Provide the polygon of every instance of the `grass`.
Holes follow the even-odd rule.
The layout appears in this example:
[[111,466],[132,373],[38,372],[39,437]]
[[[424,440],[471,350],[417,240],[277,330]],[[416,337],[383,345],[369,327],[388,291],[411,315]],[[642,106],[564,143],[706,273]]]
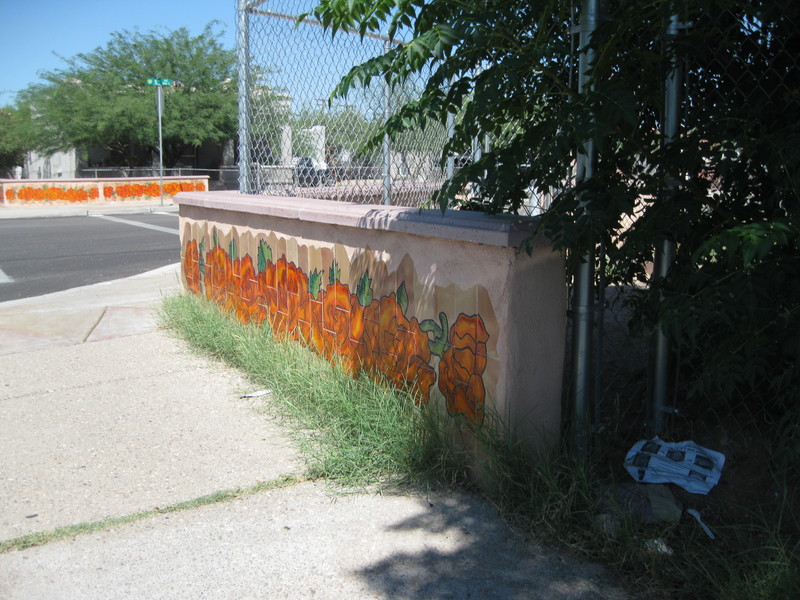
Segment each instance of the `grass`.
[[16,550],[23,550],[62,540],[106,530],[132,523],[159,515],[194,509],[205,505],[216,504],[246,497],[266,491],[300,483],[301,479],[294,476],[284,476],[271,481],[263,482],[248,487],[229,490],[221,490],[214,493],[164,507],[106,519],[60,527],[50,530],[27,535],[0,542],[0,554]]
[[[163,322],[200,350],[245,371],[256,383],[274,390],[271,400],[296,433],[309,465],[309,477],[323,477],[346,486],[367,486],[404,483],[431,486],[469,485],[477,488],[512,524],[537,538],[550,540],[583,556],[606,563],[623,576],[636,597],[743,600],[800,598],[800,543],[770,514],[749,523],[716,527],[719,539],[711,542],[688,516],[676,525],[645,525],[626,514],[618,514],[613,536],[598,526],[597,516],[609,508],[602,487],[614,483],[615,473],[606,465],[574,457],[566,448],[532,462],[496,420],[475,432],[466,432],[435,407],[418,407],[409,395],[363,376],[355,379],[296,343],[274,341],[269,327],[245,326],[201,298],[189,295],[167,299],[163,309]],[[671,556],[646,551],[646,542],[660,538],[674,551]],[[466,446],[481,458],[478,465],[471,465]]]
[[308,477],[322,477],[347,486],[365,486],[379,484],[447,485],[463,480],[466,467],[463,453],[456,450],[446,432],[445,416],[434,410],[426,410],[416,405],[410,394],[373,380],[367,376],[351,377],[341,369],[294,342],[274,340],[269,326],[246,326],[219,311],[215,306],[196,296],[186,295],[165,299],[162,312],[163,321],[198,349],[246,372],[256,385],[272,388],[281,415],[287,416],[308,465]]

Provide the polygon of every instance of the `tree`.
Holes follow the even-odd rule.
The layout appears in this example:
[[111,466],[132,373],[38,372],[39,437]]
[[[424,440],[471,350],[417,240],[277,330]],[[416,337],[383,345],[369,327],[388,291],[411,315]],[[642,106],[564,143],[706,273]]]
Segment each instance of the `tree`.
[[35,132],[33,142],[38,150],[47,151],[100,147],[108,150],[115,164],[135,164],[148,159],[141,156],[141,149],[157,154],[158,141],[155,87],[145,85],[148,78],[173,79],[173,87],[166,87],[163,118],[164,162],[171,167],[188,148],[208,142],[218,143],[234,138],[237,130],[237,90],[234,52],[223,48],[221,41],[222,30],[212,21],[199,36],[192,37],[184,27],[167,33],[116,32],[105,46],[66,60],[65,68],[43,73],[44,83],[31,86],[19,94],[17,104],[31,107]]
[[30,122],[24,110],[9,106],[0,108],[0,176],[7,177],[13,168],[24,164],[25,154],[29,148],[28,141],[29,133],[28,126]]
[[[479,160],[459,171],[437,196],[444,209],[472,182],[479,191],[478,203],[488,212],[517,212],[531,187],[559,192],[540,224],[557,248],[566,249],[571,270],[592,250],[604,255],[615,283],[646,282],[636,302],[640,323],[668,334],[679,357],[685,394],[700,399],[694,406],[757,408],[768,429],[781,432],[780,447],[796,457],[800,452],[800,242],[800,73],[794,49],[800,41],[800,4],[787,0],[608,1],[590,45],[597,58],[587,67],[585,93],[576,93],[578,38],[571,33],[578,20],[569,3],[551,0],[321,0],[313,15],[334,32],[347,27],[364,33],[384,30],[403,43],[351,70],[334,91],[335,97],[380,77],[395,86],[427,68],[432,73],[422,95],[388,120],[375,139],[457,115],[455,135],[442,154],[467,152],[473,139],[489,134],[492,147]],[[679,136],[664,140],[664,82],[677,63],[687,68]],[[644,270],[659,239],[673,242],[676,255],[667,276],[655,282]],[[577,150],[591,141],[598,151],[592,176],[576,181],[572,174]],[[671,15],[677,11],[684,26],[677,35],[665,36]]]

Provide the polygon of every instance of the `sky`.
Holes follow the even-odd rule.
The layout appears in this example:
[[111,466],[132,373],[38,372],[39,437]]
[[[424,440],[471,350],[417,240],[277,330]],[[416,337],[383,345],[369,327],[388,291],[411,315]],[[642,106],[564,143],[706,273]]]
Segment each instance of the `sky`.
[[[236,43],[236,0],[71,0],[0,0],[0,107],[14,104],[16,93],[32,83],[41,82],[38,73],[66,67],[64,60],[106,45],[112,33],[121,31],[160,32],[186,27],[193,36],[199,34],[210,21],[219,21],[224,29],[223,46],[233,50]],[[251,50],[255,55],[261,47],[263,60],[269,73],[268,86],[293,98],[293,110],[311,107],[322,107],[337,82],[351,67],[382,49],[382,43],[367,39],[361,47],[357,36],[338,35],[334,43],[319,27],[307,26],[296,30],[292,21],[252,16],[251,23],[259,33],[251,34]],[[282,13],[301,14],[317,4],[316,0],[267,0],[262,6]],[[358,99],[349,99],[338,104],[359,103]]]
[[67,58],[91,51],[107,43],[112,32],[137,29],[142,32],[185,27],[194,35],[198,35],[211,20],[218,20],[225,26],[224,46],[231,49],[235,48],[236,0],[31,0],[0,0],[0,22],[2,26],[0,37],[0,106],[13,104],[16,92],[39,80],[38,72],[61,68],[66,65],[58,56]]

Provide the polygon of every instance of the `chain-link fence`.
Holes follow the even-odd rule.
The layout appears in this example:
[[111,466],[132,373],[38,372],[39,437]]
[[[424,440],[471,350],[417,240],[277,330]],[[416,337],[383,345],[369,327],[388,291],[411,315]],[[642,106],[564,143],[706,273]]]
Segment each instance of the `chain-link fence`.
[[[774,227],[795,227],[799,208],[800,162],[797,127],[800,116],[800,55],[795,44],[800,41],[800,6],[791,0],[753,1],[728,2],[717,12],[689,12],[682,25],[685,78],[682,94],[682,129],[690,140],[695,129],[703,125],[714,134],[697,142],[714,159],[707,161],[706,174],[716,222],[750,237],[737,239],[736,233],[705,257],[699,252],[703,276],[718,279],[718,301],[725,304],[718,317],[708,319],[701,338],[675,347],[678,375],[671,390],[678,410],[672,425],[678,431],[706,436],[722,448],[736,442],[734,469],[756,473],[769,455],[800,458],[800,392],[797,388],[797,320],[800,298],[796,287],[784,283],[797,278],[797,241],[773,236]],[[697,291],[696,305],[702,307],[704,291]],[[730,264],[735,248],[739,264]],[[698,45],[705,47],[703,52],[692,51]]]
[[[732,1],[695,5],[675,3],[676,13],[663,15],[662,32],[651,43],[667,64],[657,102],[652,107],[664,144],[654,149],[663,162],[663,204],[662,218],[672,219],[672,239],[654,239],[656,264],[647,263],[647,280],[620,282],[603,261],[606,249],[598,246],[592,271],[593,293],[583,311],[590,313],[591,346],[571,349],[570,365],[583,353],[588,369],[587,409],[591,411],[592,430],[620,453],[638,438],[656,432],[674,439],[690,438],[724,452],[730,458],[730,479],[746,478],[766,490],[773,483],[764,463],[800,456],[800,420],[797,353],[796,316],[800,310],[800,297],[787,282],[797,276],[796,242],[776,232],[796,230],[799,151],[796,125],[800,110],[798,55],[790,49],[800,35],[800,9],[789,1],[752,2]],[[667,302],[651,306],[645,321],[634,321],[636,300],[661,277],[669,278]],[[654,198],[645,196],[625,226],[635,226]],[[647,328],[657,319],[666,319],[667,334]]]
[[678,208],[670,208],[663,218],[672,218],[677,242],[656,243],[656,259],[648,285],[666,276],[668,295],[655,310],[669,332],[681,331],[680,336],[663,335],[663,351],[659,356],[657,339],[631,334],[630,299],[637,297],[636,288],[604,287],[601,260],[595,271],[597,290],[594,320],[596,328],[594,354],[596,426],[616,440],[630,441],[631,430],[640,434],[656,431],[676,439],[692,438],[729,456],[730,481],[752,481],[761,493],[775,482],[764,465],[773,460],[796,460],[800,453],[800,421],[796,325],[800,298],[792,281],[797,275],[797,242],[776,232],[796,230],[799,150],[796,125],[800,112],[800,56],[792,48],[800,36],[800,10],[792,1],[743,2],[734,1],[695,6],[676,3],[679,10],[665,21],[664,47],[674,54],[673,69],[666,73],[661,106],[664,138],[673,155],[661,155],[675,168],[665,179],[665,197]]
[[[242,144],[240,190],[258,194],[323,198],[368,203],[424,205],[447,177],[491,147],[490,139],[475,139],[470,156],[452,157],[441,165],[442,151],[449,135],[446,124],[408,132],[394,140],[374,139],[382,123],[400,106],[420,93],[426,81],[424,74],[399,89],[388,86],[382,78],[375,78],[368,86],[329,103],[330,93],[351,68],[385,52],[393,43],[384,37],[339,31],[334,37],[311,19],[296,23],[297,16],[312,9],[316,0],[275,0],[239,3],[240,84],[244,92],[240,111]],[[778,123],[797,114],[797,56],[790,49],[800,27],[791,2],[728,2],[667,5],[657,24],[648,23],[646,44],[667,68],[645,74],[654,85],[653,103],[647,107],[657,137],[653,156],[673,160],[661,151],[671,143],[684,166],[664,176],[664,189],[652,193],[695,195],[704,178],[712,184],[697,197],[698,214],[687,204],[687,218],[714,225],[704,212],[725,211],[728,201],[748,206],[748,200],[736,194],[773,194],[778,205],[793,194],[773,188],[796,179],[775,177],[798,163],[794,137],[781,137]],[[590,274],[592,291],[586,306],[573,308],[573,316],[582,311],[592,330],[589,348],[574,347],[568,362],[587,362],[593,430],[609,432],[616,439],[655,430],[694,433],[695,424],[712,410],[708,429],[737,413],[752,414],[753,407],[761,407],[753,420],[765,423],[781,416],[770,403],[757,404],[751,397],[733,406],[716,399],[701,403],[688,399],[686,383],[693,375],[687,364],[708,365],[708,346],[676,347],[663,338],[661,346],[648,335],[631,335],[631,299],[638,295],[634,282],[606,281],[605,249],[599,248]],[[648,285],[669,272],[675,248],[666,240],[657,247]],[[533,215],[546,212],[559,190],[531,190],[521,212]],[[590,2],[575,3],[575,20],[568,25],[575,34],[574,74],[582,45],[578,33],[581,15]],[[606,23],[614,17],[611,11],[596,20]],[[640,209],[625,227],[634,225],[641,215]],[[577,75],[568,88],[578,91]],[[639,209],[652,201],[643,197]]]
[[259,194],[299,196],[367,203],[419,205],[430,199],[445,178],[447,167],[441,168],[440,161],[447,134],[445,127],[432,124],[424,130],[407,131],[393,140],[386,138],[374,141],[380,126],[392,112],[421,92],[425,83],[424,75],[400,87],[389,85],[379,77],[360,90],[329,102],[331,92],[351,68],[385,52],[392,44],[388,37],[340,31],[333,37],[310,17],[297,25],[296,18],[314,7],[314,0],[273,0],[265,2],[239,2],[239,45],[248,49],[246,64],[240,66],[240,76],[247,82],[244,103],[240,108],[240,134],[247,144],[242,157],[251,166],[240,173],[240,190]]

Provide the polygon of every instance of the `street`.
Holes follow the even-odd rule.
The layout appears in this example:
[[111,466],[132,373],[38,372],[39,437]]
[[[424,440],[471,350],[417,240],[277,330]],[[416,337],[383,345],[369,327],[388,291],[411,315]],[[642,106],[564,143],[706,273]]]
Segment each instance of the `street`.
[[139,274],[180,260],[179,230],[177,213],[153,213],[0,220],[0,302],[30,297]]

